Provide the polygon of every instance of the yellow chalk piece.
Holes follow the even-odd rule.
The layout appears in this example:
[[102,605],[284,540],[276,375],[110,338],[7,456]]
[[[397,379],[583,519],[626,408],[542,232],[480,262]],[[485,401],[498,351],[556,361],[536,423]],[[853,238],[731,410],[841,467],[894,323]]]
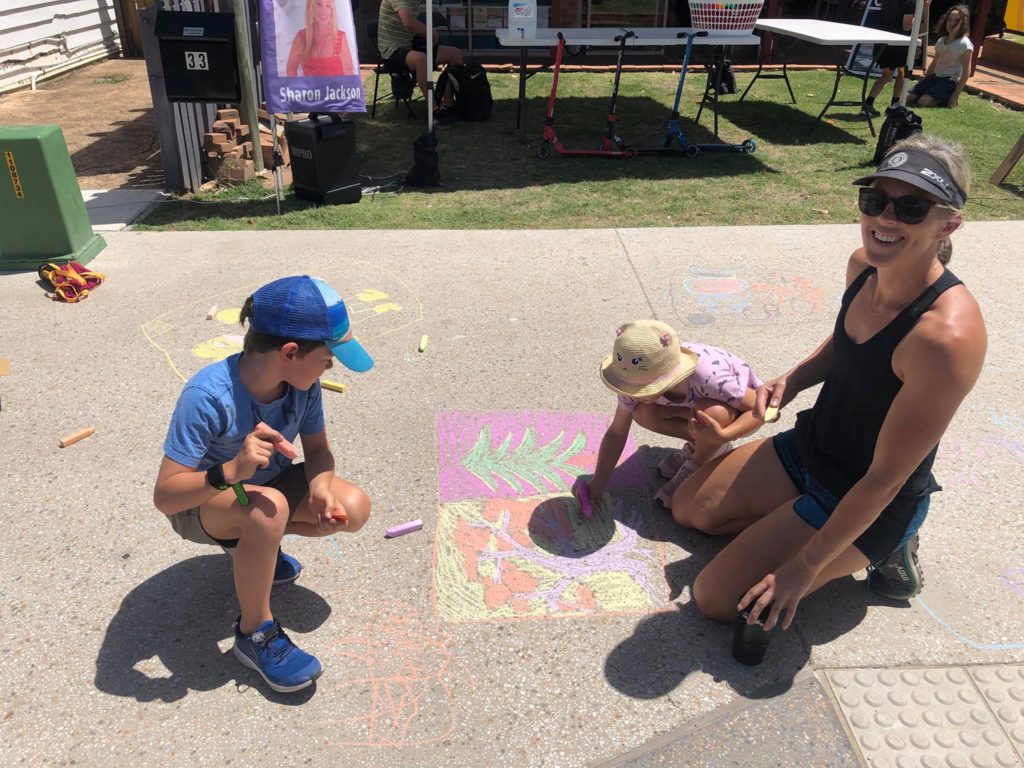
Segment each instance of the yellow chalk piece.
[[322,388],[341,393],[345,392],[347,388],[344,384],[325,379],[321,379],[321,384]]
[[239,324],[240,308],[234,308],[232,309],[225,309],[221,310],[216,313],[216,318],[219,322],[230,325]]
[[420,353],[424,352],[427,346],[428,342],[428,336],[424,334],[421,338],[418,348],[418,350]]
[[5,357],[0,357],[0,376],[5,376],[11,374],[11,368],[9,359]]
[[766,408],[764,417],[765,423],[772,423],[778,420],[780,415],[779,408],[771,406]]
[[370,303],[370,302],[379,301],[388,298],[388,294],[382,291],[374,289],[369,289],[356,294],[356,298],[360,301]]

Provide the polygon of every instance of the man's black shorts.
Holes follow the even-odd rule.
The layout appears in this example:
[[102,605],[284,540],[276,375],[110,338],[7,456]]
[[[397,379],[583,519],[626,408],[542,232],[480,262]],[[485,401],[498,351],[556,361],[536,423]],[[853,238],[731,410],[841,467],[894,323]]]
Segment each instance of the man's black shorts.
[[[399,48],[388,58],[386,63],[389,70],[394,73],[409,72],[406,60],[407,54],[411,51],[417,51],[422,53],[426,53],[425,40],[422,36],[417,36],[412,39],[411,46]],[[438,50],[439,45],[435,45],[433,53],[435,66],[437,62]]]
[[877,64],[881,69],[885,69],[896,70],[894,69],[905,67],[908,51],[906,46],[890,46],[886,45],[877,59]]

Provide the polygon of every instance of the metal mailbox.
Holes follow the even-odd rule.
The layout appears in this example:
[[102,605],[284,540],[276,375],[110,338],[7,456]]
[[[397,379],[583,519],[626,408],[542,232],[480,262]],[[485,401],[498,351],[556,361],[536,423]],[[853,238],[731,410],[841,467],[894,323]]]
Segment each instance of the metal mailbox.
[[167,99],[172,102],[210,102],[223,104],[238,103],[241,99],[235,36],[234,14],[201,12],[161,11],[157,13],[155,31],[159,44]]

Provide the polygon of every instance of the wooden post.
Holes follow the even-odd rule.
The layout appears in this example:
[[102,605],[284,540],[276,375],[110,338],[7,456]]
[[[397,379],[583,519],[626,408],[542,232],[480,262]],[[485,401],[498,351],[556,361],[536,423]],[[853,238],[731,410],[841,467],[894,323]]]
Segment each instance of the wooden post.
[[140,35],[150,87],[157,133],[161,156],[160,161],[163,168],[166,189],[178,192],[185,190],[184,175],[181,169],[181,158],[179,153],[174,113],[167,99],[158,40],[155,34],[155,24],[158,7],[152,6],[138,11]]
[[1000,164],[990,179],[990,183],[994,185],[998,185],[1002,183],[1024,154],[1024,133]]
[[977,64],[977,60],[985,38],[985,29],[991,5],[991,0],[980,0],[974,22],[970,38],[974,48],[972,55],[970,73],[965,73],[965,77],[969,77],[974,75]]
[[[245,123],[249,125],[251,137],[255,137],[255,145],[258,150],[259,128],[255,79],[255,73],[250,45],[251,37],[244,0],[230,0],[235,18],[236,46],[241,94],[240,113]],[[262,151],[253,152],[253,161],[257,172],[264,171]]]

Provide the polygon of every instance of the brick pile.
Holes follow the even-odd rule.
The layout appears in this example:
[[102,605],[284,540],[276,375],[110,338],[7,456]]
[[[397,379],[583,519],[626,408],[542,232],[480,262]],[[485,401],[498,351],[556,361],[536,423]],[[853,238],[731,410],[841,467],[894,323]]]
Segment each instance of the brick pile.
[[[242,122],[236,109],[219,109],[209,133],[203,135],[203,152],[207,178],[221,184],[232,185],[243,184],[255,175],[254,144],[250,127]],[[269,128],[261,123],[259,127],[259,144],[265,168],[272,166],[272,135]],[[283,134],[283,128],[279,126],[279,146],[285,166],[289,163],[288,149]]]

